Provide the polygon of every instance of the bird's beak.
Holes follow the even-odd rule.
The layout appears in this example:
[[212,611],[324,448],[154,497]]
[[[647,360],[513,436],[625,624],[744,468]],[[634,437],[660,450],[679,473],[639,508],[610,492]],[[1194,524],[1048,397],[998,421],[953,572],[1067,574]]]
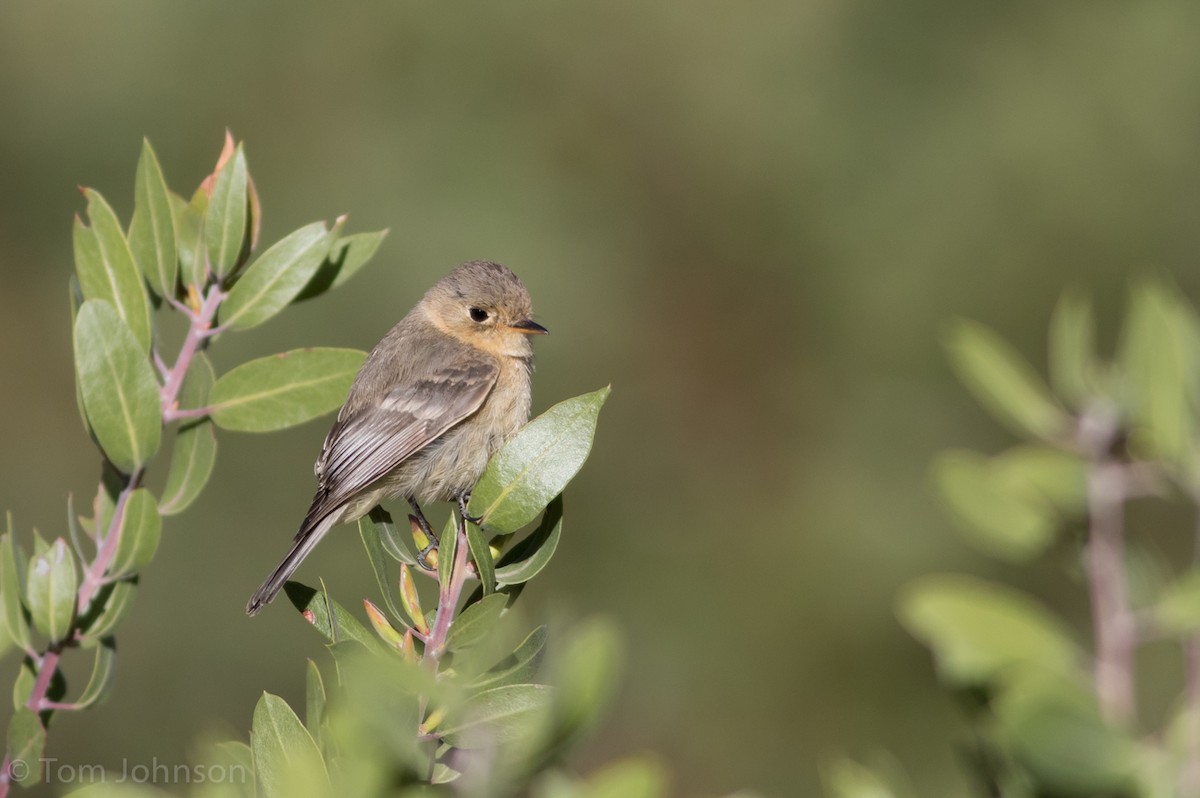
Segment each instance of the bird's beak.
[[536,334],[547,334],[550,332],[546,328],[530,319],[524,319],[514,323],[509,327],[518,332],[531,335]]

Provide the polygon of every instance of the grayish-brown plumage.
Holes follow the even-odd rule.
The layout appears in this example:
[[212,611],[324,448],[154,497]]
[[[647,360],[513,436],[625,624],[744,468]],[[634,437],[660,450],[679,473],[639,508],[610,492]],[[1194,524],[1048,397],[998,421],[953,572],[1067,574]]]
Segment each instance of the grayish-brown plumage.
[[414,504],[464,499],[481,475],[491,455],[520,429],[529,417],[533,350],[528,336],[547,331],[532,320],[531,300],[521,280],[506,267],[485,260],[462,264],[432,287],[410,312],[375,346],[360,370],[314,465],[319,486],[290,551],[250,600],[245,610],[252,616],[273,599],[304,558],[334,525],[359,519],[383,499],[403,497]]

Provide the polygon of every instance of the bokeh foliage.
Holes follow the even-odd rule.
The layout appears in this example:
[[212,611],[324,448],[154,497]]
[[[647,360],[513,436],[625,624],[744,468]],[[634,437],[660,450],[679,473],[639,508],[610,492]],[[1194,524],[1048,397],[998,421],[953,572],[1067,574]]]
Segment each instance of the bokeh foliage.
[[[1200,796],[1200,545],[1193,522],[1167,527],[1129,522],[1134,501],[1177,504],[1200,516],[1200,318],[1176,288],[1163,280],[1145,280],[1134,286],[1114,357],[1102,357],[1096,348],[1095,315],[1090,302],[1076,291],[1063,295],[1049,326],[1049,384],[1001,337],[979,324],[958,321],[947,334],[947,349],[964,383],[993,414],[1027,441],[991,457],[954,450],[934,462],[936,486],[971,543],[987,553],[1026,566],[1038,559],[1050,559],[1068,576],[1082,574],[1079,590],[1090,607],[1090,624],[1080,624],[1042,599],[1016,587],[961,574],[931,574],[905,587],[897,605],[901,622],[932,650],[940,679],[960,700],[972,724],[973,738],[964,745],[964,764],[979,794],[1016,798],[1099,795],[1143,798]],[[884,776],[846,759],[828,770],[828,794],[844,798],[909,794]],[[1154,646],[1173,649],[1181,676],[1168,681],[1147,669],[1139,651]],[[1190,557],[1169,557],[1156,545],[1153,533],[1171,536]],[[1148,684],[1172,696],[1165,711],[1144,706]]]

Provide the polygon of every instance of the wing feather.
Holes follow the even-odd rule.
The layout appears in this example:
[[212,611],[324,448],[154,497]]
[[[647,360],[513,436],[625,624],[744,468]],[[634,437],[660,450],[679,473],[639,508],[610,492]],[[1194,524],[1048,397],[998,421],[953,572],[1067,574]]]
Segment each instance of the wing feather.
[[497,380],[498,368],[493,360],[481,357],[444,366],[419,378],[411,377],[390,388],[376,404],[366,406],[339,418],[327,437],[316,467],[319,483],[317,513],[330,511],[391,472],[402,463],[479,409]]

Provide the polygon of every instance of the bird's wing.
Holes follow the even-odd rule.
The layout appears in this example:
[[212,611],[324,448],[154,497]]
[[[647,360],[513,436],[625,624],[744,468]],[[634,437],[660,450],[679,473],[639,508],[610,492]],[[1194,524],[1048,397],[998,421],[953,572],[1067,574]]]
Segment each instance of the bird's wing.
[[337,421],[327,437],[317,464],[323,510],[330,511],[387,474],[449,429],[479,409],[496,381],[499,367],[489,358],[481,356],[449,364],[418,376],[414,374],[388,390],[379,402],[365,406]]

